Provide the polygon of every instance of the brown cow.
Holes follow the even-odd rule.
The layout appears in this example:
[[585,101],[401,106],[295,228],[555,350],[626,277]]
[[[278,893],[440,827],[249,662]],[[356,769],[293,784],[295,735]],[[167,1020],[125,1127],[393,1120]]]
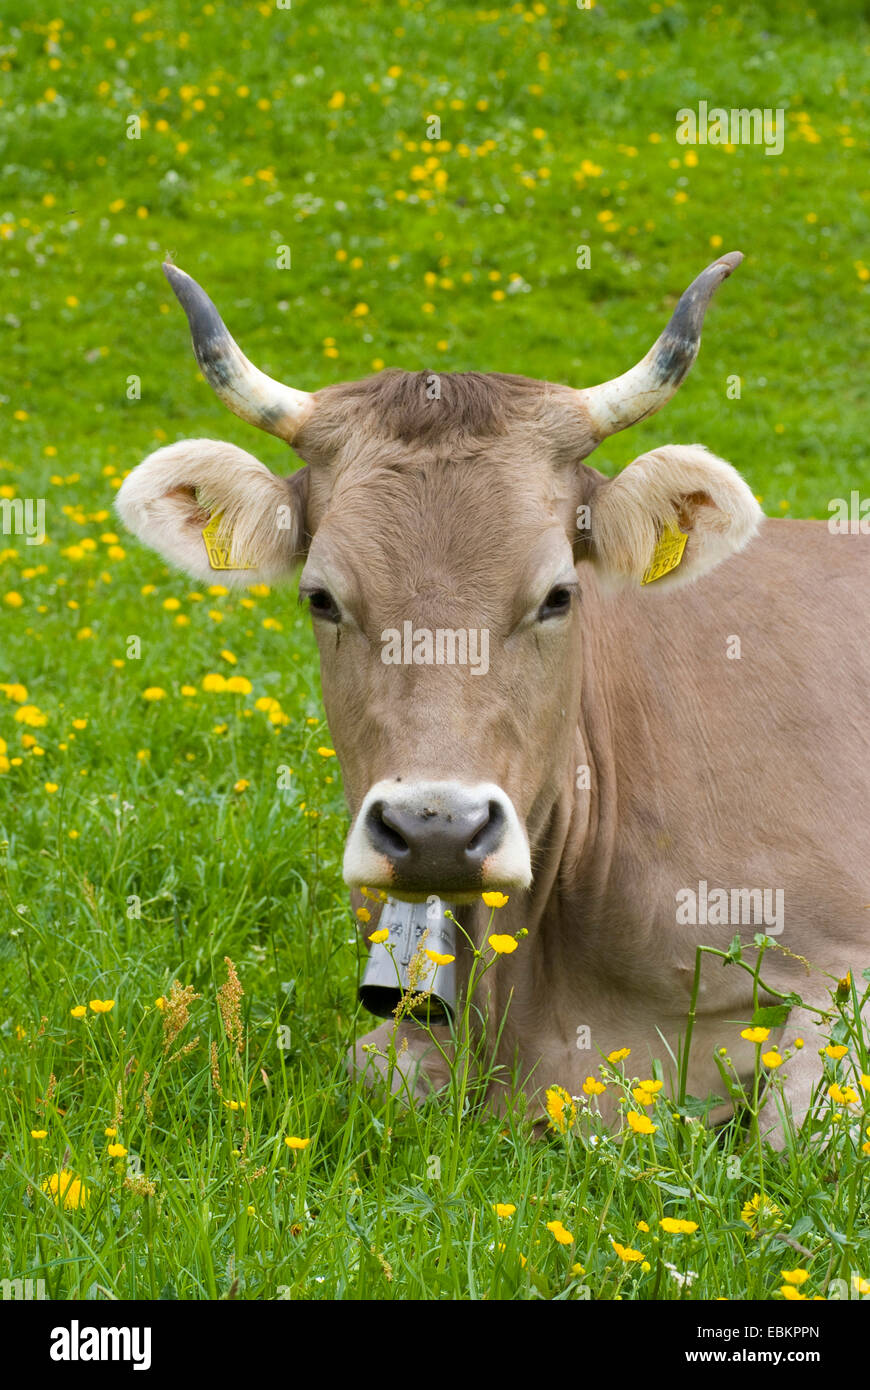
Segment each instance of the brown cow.
[[[870,732],[866,713],[870,663],[870,550],[864,537],[833,536],[823,522],[767,521],[736,469],[697,445],[653,449],[609,480],[582,462],[603,438],[654,413],[670,398],[692,365],[710,295],[742,259],[735,252],[711,264],[686,291],[661,337],[638,365],[616,380],[584,391],[509,375],[393,373],[308,394],[274,382],[246,361],[204,291],[173,265],[164,269],[190,320],[196,358],[215,392],[237,415],[293,444],[308,466],[282,479],[233,444],[193,439],[158,450],[127,477],[117,499],[124,522],[165,558],[203,580],[213,576],[201,531],[215,512],[240,585],[289,577],[299,560],[320,650],[324,700],[352,817],[344,864],[345,881],[414,901],[434,894],[451,902],[473,939],[482,942],[489,917],[479,893],[495,888],[511,895],[496,929],[529,935],[485,977],[488,1018],[507,1018],[498,1051],[539,1107],[543,1088],[556,1082],[575,1094],[604,1053],[630,1046],[632,1072],[645,1077],[660,1058],[670,1094],[699,944],[725,948],[736,932],[768,931],[783,949],[768,952],[763,975],[774,988],[824,1005],[831,978],[862,967],[870,954]],[[726,1044],[741,1073],[751,1072],[756,1049],[738,1035],[753,1009],[750,978],[705,958],[687,1089],[697,1096],[722,1095],[713,1049]],[[806,1048],[782,1068],[796,1116],[805,1111],[818,1070],[819,1024],[796,1009],[788,1026],[806,1039]],[[405,1022],[403,1074],[418,1096],[445,1080],[443,1061],[418,1024]],[[461,949],[456,967],[461,988],[471,952]],[[363,1041],[385,1042],[386,1023]]]

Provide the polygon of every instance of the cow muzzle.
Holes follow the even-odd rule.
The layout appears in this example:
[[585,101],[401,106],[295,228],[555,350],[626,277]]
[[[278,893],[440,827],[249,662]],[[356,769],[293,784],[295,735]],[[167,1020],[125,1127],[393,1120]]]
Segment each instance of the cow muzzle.
[[418,902],[433,894],[457,903],[472,901],[484,891],[518,892],[528,887],[532,879],[528,842],[510,798],[494,783],[468,785],[446,781],[406,782],[394,779],[375,783],[365,797],[347,840],[343,870],[348,886],[380,888],[401,899]]

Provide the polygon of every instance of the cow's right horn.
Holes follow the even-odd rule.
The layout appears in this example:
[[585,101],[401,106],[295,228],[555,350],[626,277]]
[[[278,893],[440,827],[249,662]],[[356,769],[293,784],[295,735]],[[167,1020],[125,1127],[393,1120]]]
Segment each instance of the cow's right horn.
[[220,399],[239,417],[290,443],[312,407],[313,394],[289,387],[269,377],[254,366],[244,355],[229,333],[212,301],[191,277],[167,260],[163,265],[164,272],[189,321],[195,356],[204,376]]
[[744,258],[742,252],[730,252],[711,264],[697,277],[683,294],[665,330],[640,362],[623,375],[591,388],[579,390],[575,393],[588,415],[598,441],[634,424],[658,411],[675,393],[690,369],[698,353],[704,316],[712,295],[720,283],[732,273]]

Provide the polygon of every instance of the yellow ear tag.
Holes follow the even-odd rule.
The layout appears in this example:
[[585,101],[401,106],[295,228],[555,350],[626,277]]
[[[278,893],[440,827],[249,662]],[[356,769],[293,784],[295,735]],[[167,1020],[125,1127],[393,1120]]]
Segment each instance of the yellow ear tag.
[[663,577],[680,565],[689,536],[680,530],[674,522],[666,526],[656,545],[651,562],[641,580],[642,585],[646,585]]
[[210,518],[202,533],[210,566],[215,571],[250,570],[256,567],[248,563],[234,563],[230,547],[218,544],[217,540],[223,513],[217,511]]

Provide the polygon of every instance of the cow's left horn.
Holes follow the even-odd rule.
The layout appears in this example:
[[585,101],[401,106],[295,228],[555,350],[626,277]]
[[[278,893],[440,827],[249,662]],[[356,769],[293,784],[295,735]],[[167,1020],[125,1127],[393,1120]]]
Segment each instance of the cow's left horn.
[[258,369],[246,358],[229,333],[212,301],[195,281],[171,262],[165,261],[163,270],[189,321],[195,357],[206,379],[220,399],[240,418],[288,442],[292,441],[303,420],[311,410],[313,397],[310,393],[289,387],[272,379]]
[[596,436],[599,441],[655,413],[673,396],[690,369],[699,350],[702,325],[707,307],[716,288],[742,262],[743,254],[735,251],[724,255],[705,269],[683,294],[665,330],[640,362],[623,375],[594,387],[577,391],[577,396],[588,414]]

